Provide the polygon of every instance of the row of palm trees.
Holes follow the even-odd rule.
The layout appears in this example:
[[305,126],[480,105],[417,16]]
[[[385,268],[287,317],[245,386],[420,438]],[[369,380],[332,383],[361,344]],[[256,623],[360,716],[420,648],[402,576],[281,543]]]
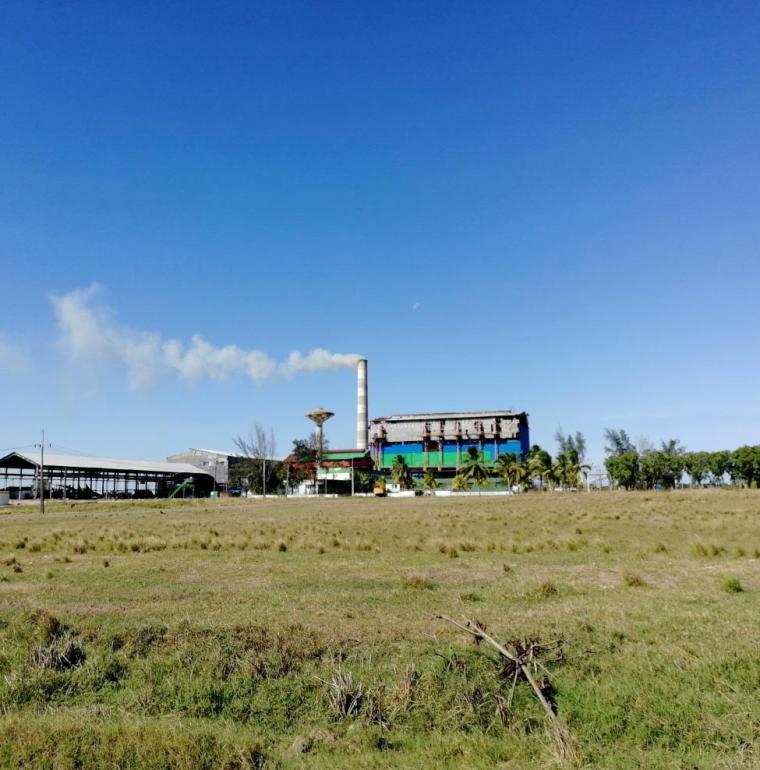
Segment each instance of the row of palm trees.
[[[574,449],[568,449],[554,458],[538,445],[534,445],[525,457],[515,454],[501,454],[493,465],[487,464],[482,453],[476,447],[470,447],[452,482],[452,491],[467,491],[475,486],[479,491],[489,485],[492,477],[496,476],[511,488],[523,489],[531,487],[538,481],[540,489],[544,489],[548,486],[561,489],[577,487],[585,479],[590,467],[583,462]],[[403,489],[413,489],[414,481],[403,455],[396,455],[391,468],[391,479]],[[432,470],[427,470],[422,481],[423,488],[431,492],[440,486]]]

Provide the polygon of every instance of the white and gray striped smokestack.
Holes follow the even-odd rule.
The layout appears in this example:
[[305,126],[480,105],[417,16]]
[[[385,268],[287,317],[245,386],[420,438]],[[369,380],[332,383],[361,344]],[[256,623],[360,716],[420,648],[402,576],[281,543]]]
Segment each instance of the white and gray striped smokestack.
[[368,444],[368,402],[367,379],[367,359],[359,359],[357,366],[357,422],[356,445],[358,450],[366,451]]

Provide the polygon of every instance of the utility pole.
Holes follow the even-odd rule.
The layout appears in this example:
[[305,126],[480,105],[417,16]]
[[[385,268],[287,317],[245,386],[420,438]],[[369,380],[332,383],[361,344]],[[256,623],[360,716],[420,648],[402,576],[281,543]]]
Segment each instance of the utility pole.
[[266,458],[265,455],[263,459],[262,472],[262,479],[263,497],[266,498]]
[[45,432],[43,427],[42,432],[42,437],[41,444],[38,445],[41,451],[39,471],[40,507],[40,511],[43,516],[45,514],[44,483],[44,459],[45,437]]
[[354,459],[352,456],[351,461],[351,496],[353,497],[355,492],[354,477]]

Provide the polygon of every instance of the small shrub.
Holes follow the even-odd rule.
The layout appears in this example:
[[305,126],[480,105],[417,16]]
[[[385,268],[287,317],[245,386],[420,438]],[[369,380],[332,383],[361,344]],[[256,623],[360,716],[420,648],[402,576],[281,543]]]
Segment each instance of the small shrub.
[[40,552],[42,547],[40,543],[39,542],[35,542],[30,545],[28,550],[31,552],[36,552],[34,553]]
[[306,754],[323,745],[328,745],[337,742],[337,736],[333,733],[322,730],[314,730],[307,734],[297,736],[290,745],[289,752],[295,754]]
[[659,543],[655,545],[654,550],[655,553],[666,553],[667,549],[665,545],[661,543]]
[[418,590],[432,590],[436,588],[435,582],[427,578],[419,576],[413,576],[409,577],[405,577],[402,581],[403,588]]
[[633,573],[625,573],[623,577],[623,581],[626,586],[633,587],[642,587],[647,585],[645,581],[638,575]]
[[279,552],[285,552],[289,549],[288,548],[286,543],[281,541],[278,545],[277,548]]
[[460,595],[460,600],[467,602],[479,602],[483,600],[481,596],[474,592],[470,592]]
[[558,594],[558,588],[556,584],[551,580],[545,580],[538,588],[537,592],[540,597],[547,598],[554,596]]
[[449,558],[458,558],[459,554],[456,548],[452,547],[448,549],[448,554]]
[[109,560],[105,559],[103,561],[103,565],[106,569],[107,568],[111,565],[110,564]]
[[514,572],[514,570],[512,566],[508,564],[504,563],[502,566],[503,573],[506,574],[510,574]]
[[26,548],[26,540],[19,540],[14,544],[14,548],[18,550],[21,550]]
[[723,590],[728,593],[740,593],[745,590],[739,580],[734,577],[723,579],[722,586]]

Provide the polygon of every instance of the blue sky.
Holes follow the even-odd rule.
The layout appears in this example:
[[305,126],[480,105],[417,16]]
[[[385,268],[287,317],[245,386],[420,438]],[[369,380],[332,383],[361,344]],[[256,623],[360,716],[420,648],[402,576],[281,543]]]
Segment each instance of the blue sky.
[[[0,449],[32,443],[43,425],[54,444],[86,452],[156,458],[189,446],[226,447],[255,420],[275,430],[281,452],[309,429],[303,413],[318,404],[337,412],[327,431],[334,446],[353,444],[355,377],[350,368],[284,375],[277,366],[294,350],[365,354],[369,359],[371,414],[458,409],[520,408],[530,412],[533,440],[552,449],[556,426],[586,433],[594,460],[601,460],[604,426],[622,427],[635,437],[678,437],[690,448],[714,449],[760,442],[759,334],[760,202],[760,5],[742,2],[596,3],[205,3],[11,2],[0,8],[0,258],[3,292],[0,308]],[[263,351],[276,365],[272,378],[254,380],[232,366],[223,381],[169,366],[136,388],[124,363],[130,343],[179,341],[186,354],[196,333],[214,346]],[[50,300],[78,290],[101,327],[97,343],[71,348]],[[91,295],[81,293],[95,282],[103,288]]]

